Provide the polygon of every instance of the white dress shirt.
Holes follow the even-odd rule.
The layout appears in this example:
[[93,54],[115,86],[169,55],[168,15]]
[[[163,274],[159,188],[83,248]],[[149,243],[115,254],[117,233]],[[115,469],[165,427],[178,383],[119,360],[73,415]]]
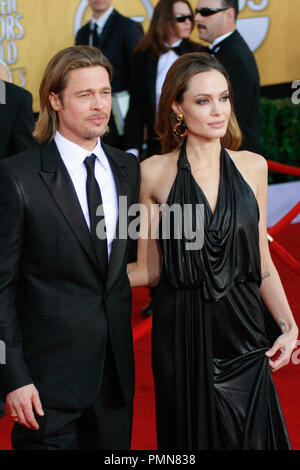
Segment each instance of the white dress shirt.
[[[157,114],[158,105],[161,93],[161,90],[167,73],[172,64],[177,60],[179,56],[172,50],[170,50],[160,56],[158,60],[157,66],[156,81],[155,100],[156,108],[156,112]],[[125,150],[129,153],[131,153],[138,157],[139,153],[139,150],[135,148]],[[177,47],[182,42],[182,38],[174,43],[170,47]],[[164,45],[169,47],[169,43]]]
[[86,191],[86,186],[87,172],[84,163],[85,158],[92,154],[96,155],[95,166],[95,177],[99,185],[101,193],[106,226],[108,254],[108,260],[110,256],[112,243],[115,237],[118,214],[118,196],[111,168],[107,158],[101,146],[100,138],[99,137],[96,146],[91,152],[70,141],[64,137],[57,131],[54,138],[59,152],[69,174],[78,198],[87,225],[90,231],[90,221]]
[[[158,60],[157,68],[156,81],[156,110],[157,112],[162,87],[167,73],[169,69],[172,65],[179,57],[173,50],[170,50],[160,56]],[[173,43],[171,47],[177,47],[183,41],[181,39]]]
[[[105,25],[105,24],[112,13],[114,9],[112,5],[104,14],[97,19],[96,19],[92,17],[90,24],[90,28],[92,32],[96,23],[97,25],[97,31],[98,35],[100,35]],[[89,45],[92,46],[93,44],[93,36],[94,35],[90,34],[89,41]]]

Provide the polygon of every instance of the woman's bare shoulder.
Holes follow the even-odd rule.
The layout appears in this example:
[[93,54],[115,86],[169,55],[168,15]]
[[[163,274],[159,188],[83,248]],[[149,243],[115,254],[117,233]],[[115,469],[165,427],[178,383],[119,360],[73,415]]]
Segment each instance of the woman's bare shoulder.
[[179,151],[174,151],[167,154],[159,155],[154,155],[148,158],[141,163],[141,191],[142,197],[150,197],[159,202],[164,201],[167,195],[165,193],[174,180],[177,170],[177,162]]
[[238,151],[228,150],[228,152],[234,163],[240,168],[250,172],[257,172],[261,174],[266,172],[268,167],[266,159],[262,155],[252,152],[245,150]]
[[150,178],[151,180],[160,179],[166,170],[172,166],[176,165],[177,160],[176,159],[176,154],[178,157],[178,151],[173,151],[166,154],[158,155],[154,155],[142,161],[141,166],[142,177],[146,178]]

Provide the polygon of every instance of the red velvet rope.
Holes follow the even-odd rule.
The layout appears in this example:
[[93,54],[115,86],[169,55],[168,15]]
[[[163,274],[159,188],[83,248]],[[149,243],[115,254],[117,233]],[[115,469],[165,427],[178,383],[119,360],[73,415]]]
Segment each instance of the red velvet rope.
[[296,167],[269,160],[267,160],[269,170],[270,170],[284,174],[292,175],[296,176],[300,176],[300,167]]
[[[300,264],[294,257],[289,254],[287,250],[283,247],[276,241],[272,239],[270,247],[286,265],[296,274],[300,275]],[[268,231],[272,238],[276,235],[292,222],[295,218],[300,212],[300,200],[287,214],[272,227]],[[292,175],[296,176],[300,176],[300,167],[296,167],[268,160],[267,161],[269,170],[272,170],[280,173]]]
[[273,237],[277,234],[294,220],[300,212],[300,200],[286,215],[273,226],[268,230],[269,234]]
[[294,257],[289,254],[287,250],[274,240],[271,243],[270,248],[271,246],[271,251],[273,250],[280,259],[295,273],[299,276],[300,276],[300,264]]

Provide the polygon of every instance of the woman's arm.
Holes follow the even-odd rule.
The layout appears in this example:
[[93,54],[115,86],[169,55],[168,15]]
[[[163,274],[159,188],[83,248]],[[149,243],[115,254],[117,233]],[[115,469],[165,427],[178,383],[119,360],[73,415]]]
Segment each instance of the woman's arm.
[[[271,258],[267,236],[267,212],[266,210],[267,206],[268,170],[267,163],[263,157],[255,156],[255,170],[257,182],[257,199],[260,213],[259,230],[259,245],[261,262],[262,278],[262,283],[260,289],[260,293],[268,309],[281,329],[282,333],[276,340],[273,346],[266,354],[270,359],[270,368],[273,372],[279,369],[288,363],[293,349],[295,348],[298,335],[298,330],[279,276],[277,271]],[[276,353],[280,353],[276,360],[272,359]]]
[[132,287],[150,286],[155,286],[159,282],[161,267],[161,254],[159,248],[157,235],[159,222],[159,207],[155,202],[152,196],[152,187],[155,183],[155,179],[150,171],[149,161],[146,161],[141,164],[141,178],[140,201],[140,231],[137,248],[137,261],[127,265],[127,273]]

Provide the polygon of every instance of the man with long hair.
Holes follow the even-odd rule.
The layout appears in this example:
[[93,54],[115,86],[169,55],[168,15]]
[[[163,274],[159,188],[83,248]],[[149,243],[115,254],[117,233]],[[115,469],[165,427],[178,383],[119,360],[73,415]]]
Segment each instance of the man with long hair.
[[7,397],[7,403],[15,422],[12,434],[12,445],[16,449],[130,449],[134,379],[133,350],[131,324],[131,292],[126,272],[128,245],[126,237],[118,237],[119,213],[118,197],[126,197],[129,205],[135,203],[138,195],[139,167],[135,157],[106,145],[102,141],[111,112],[111,65],[99,49],[87,46],[74,46],[58,52],[50,61],[45,71],[40,88],[40,115],[34,133],[40,145],[0,163],[0,337],[6,346],[6,364],[0,368],[1,386]]

